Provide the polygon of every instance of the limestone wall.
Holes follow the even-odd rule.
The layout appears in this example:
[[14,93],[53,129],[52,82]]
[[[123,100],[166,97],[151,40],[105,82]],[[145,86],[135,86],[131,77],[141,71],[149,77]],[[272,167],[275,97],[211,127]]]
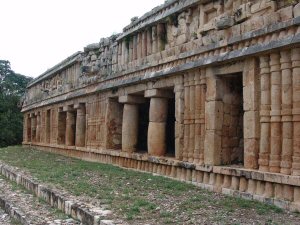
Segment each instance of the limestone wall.
[[236,0],[217,1],[185,0],[178,1],[172,0],[154,9],[138,19],[134,18],[121,34],[102,39],[97,43],[86,46],[83,52],[76,53],[40,76],[29,85],[23,109],[24,115],[24,144],[36,146],[43,149],[86,159],[107,162],[191,181],[213,190],[274,203],[281,207],[299,210],[300,140],[299,120],[300,78],[300,4],[292,1],[258,1]]

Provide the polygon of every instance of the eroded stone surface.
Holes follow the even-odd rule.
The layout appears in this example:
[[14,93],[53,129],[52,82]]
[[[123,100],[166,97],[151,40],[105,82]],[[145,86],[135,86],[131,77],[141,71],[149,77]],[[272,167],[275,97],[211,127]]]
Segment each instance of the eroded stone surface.
[[8,214],[6,213],[0,208],[0,224],[5,225],[11,225],[14,223],[12,223],[10,218]]
[[[26,219],[30,224],[34,224],[38,225],[42,224],[61,225],[74,225],[81,223],[72,219],[59,219],[55,212],[55,209],[51,208],[51,206],[45,203],[40,201],[37,197],[35,197],[31,194],[21,189],[14,188],[10,182],[6,180],[1,176],[0,179],[0,187],[2,191],[1,195],[5,196],[5,199],[10,202],[21,211],[23,212],[26,217]],[[4,222],[5,216],[3,220]],[[0,221],[1,223],[1,216]],[[5,219],[8,221],[10,220]],[[66,217],[68,216],[63,216]]]

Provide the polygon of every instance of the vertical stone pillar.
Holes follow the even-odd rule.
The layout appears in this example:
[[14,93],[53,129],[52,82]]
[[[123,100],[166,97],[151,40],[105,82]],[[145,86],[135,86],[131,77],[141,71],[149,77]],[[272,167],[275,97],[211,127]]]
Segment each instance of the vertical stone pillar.
[[243,123],[244,123],[243,127],[244,133],[243,131],[244,139],[244,164],[245,168],[250,169],[257,169],[258,167],[259,138],[259,124],[260,126],[259,117],[259,111],[258,113],[259,105],[259,101],[258,96],[259,86],[257,77],[258,75],[258,64],[255,58],[249,58],[244,61],[243,82],[243,102],[244,118]]
[[158,51],[163,51],[165,47],[165,28],[163,23],[158,23],[157,26],[157,45]]
[[147,31],[142,31],[142,58],[146,57],[147,55]]
[[51,129],[51,111],[50,109],[46,111],[45,126],[45,141],[46,143],[50,143]]
[[122,151],[129,152],[133,152],[137,150],[136,147],[137,147],[138,139],[138,127],[139,119],[138,104],[143,103],[144,103],[144,98],[136,96],[133,96],[128,95],[124,96],[120,96],[119,98],[119,102],[124,104],[123,113],[122,134]]
[[136,60],[137,58],[137,35],[134,35],[133,38],[133,60]]
[[270,144],[270,108],[271,102],[270,79],[270,75],[269,56],[261,56],[260,59],[260,81],[261,85],[260,116],[260,121],[261,125],[260,134],[260,138],[259,159],[258,163],[259,165],[259,170],[264,171],[269,171],[269,166]]
[[154,26],[152,28],[152,54],[156,53],[157,51],[157,28],[158,27]]
[[121,61],[122,59],[121,63],[123,66],[126,62],[126,53],[125,55],[126,49],[126,43],[124,38],[122,41],[122,50]]
[[205,132],[204,151],[204,164],[211,165],[220,165],[221,161],[221,137],[223,121],[223,104],[221,95],[220,91],[220,87],[221,81],[213,74],[212,68],[208,68],[206,71],[206,78],[207,90],[206,94],[205,115],[205,124],[206,128]]
[[76,141],[75,145],[78,147],[83,147],[87,144],[85,144],[86,138],[86,111],[85,104],[82,103],[75,106],[73,107],[77,109],[76,120],[76,136],[75,141]]
[[118,65],[122,65],[123,62],[122,57],[122,39],[119,43],[118,41]]
[[189,146],[190,138],[189,140],[190,132],[189,126],[190,112],[190,93],[189,78],[189,74],[185,74],[184,77],[184,140],[183,155],[183,161],[188,161]]
[[190,98],[189,110],[190,114],[189,115],[189,137],[188,156],[188,160],[189,162],[193,162],[194,160],[195,142],[195,75],[194,71],[190,72],[189,73],[189,100]]
[[34,113],[31,113],[31,140],[32,144],[34,142],[36,142],[36,117]]
[[292,110],[292,65],[290,51],[281,51],[281,56],[280,60],[281,64],[282,84],[282,104],[281,108],[282,122],[282,143],[281,164],[281,168],[280,172],[284,174],[290,174],[291,172],[292,161],[293,143],[293,133]]
[[141,59],[142,57],[142,33],[139,32],[137,35],[137,59]]
[[294,175],[299,176],[300,174],[300,125],[300,75],[299,77],[300,71],[300,48],[294,48],[291,53],[292,61],[292,69],[293,67],[292,73],[293,95],[293,108],[292,112],[293,116],[293,156],[292,171],[292,175]]
[[128,49],[128,58],[127,62],[129,62],[133,61],[133,40],[131,36],[129,39],[128,47],[127,45]]
[[201,75],[200,71],[202,70],[198,70],[195,74],[195,143],[193,159],[194,157],[194,163],[199,163],[200,159],[200,152],[202,140],[201,139],[201,100],[202,96],[201,89]]
[[184,144],[183,142],[184,136],[184,91],[183,80],[183,76],[180,75],[175,78],[176,79],[175,84],[174,90],[175,94],[175,116],[176,120],[175,125],[175,155],[176,159],[181,160],[182,160],[182,156]]
[[280,172],[281,151],[282,145],[282,141],[281,118],[281,78],[280,61],[280,57],[279,53],[271,53],[270,57],[271,75],[271,113],[270,111],[271,119],[271,149],[269,165],[269,172]]
[[40,142],[41,136],[41,112],[37,112],[36,115],[36,142]]
[[75,113],[69,109],[68,109],[66,113],[66,145],[69,146],[74,146],[75,144],[75,134],[76,122]]
[[145,90],[145,97],[151,98],[150,103],[149,115],[148,138],[148,154],[158,156],[163,156],[166,152],[166,124],[168,112],[168,98],[172,97],[172,93],[166,91],[155,89],[150,90]]
[[151,27],[146,30],[147,36],[147,55],[151,55],[152,53],[152,32]]
[[201,69],[200,84],[200,88],[201,96],[200,101],[201,99],[200,114],[201,133],[200,152],[199,159],[199,163],[202,164],[204,163],[204,148],[205,130],[205,111],[206,93],[206,78],[205,69]]

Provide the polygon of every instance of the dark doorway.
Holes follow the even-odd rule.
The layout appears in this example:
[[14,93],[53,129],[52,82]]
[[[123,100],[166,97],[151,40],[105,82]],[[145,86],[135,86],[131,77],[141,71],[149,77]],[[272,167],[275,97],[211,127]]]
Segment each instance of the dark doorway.
[[221,90],[223,91],[222,95],[223,107],[223,113],[222,140],[222,165],[235,164],[243,164],[244,159],[243,154],[244,147],[243,146],[243,118],[244,114],[243,107],[243,92],[242,73],[235,73],[237,74],[223,75],[221,76],[222,84]]
[[65,144],[66,138],[66,112],[59,112],[58,117],[58,135],[57,140],[58,144],[63,145]]
[[147,137],[148,133],[149,115],[150,99],[144,99],[146,100],[145,103],[141,104],[139,104],[139,116],[138,131],[138,135],[137,152],[146,153],[148,150]]
[[175,98],[170,98],[168,101],[168,114],[166,126],[166,156],[173,157],[175,156]]

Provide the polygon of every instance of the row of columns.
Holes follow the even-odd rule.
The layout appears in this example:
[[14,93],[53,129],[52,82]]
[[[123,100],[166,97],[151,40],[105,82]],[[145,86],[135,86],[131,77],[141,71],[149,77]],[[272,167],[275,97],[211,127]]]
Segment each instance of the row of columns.
[[66,114],[65,138],[65,144],[68,146],[72,146],[83,147],[87,144],[85,143],[86,137],[86,111],[84,102],[79,104],[76,104],[72,106],[63,107],[61,113],[65,112]]
[[172,93],[164,90],[153,89],[151,90],[146,90],[144,96],[136,96],[128,95],[119,97],[119,102],[124,104],[123,112],[122,135],[122,150],[128,152],[133,152],[137,150],[138,138],[139,108],[139,104],[145,103],[145,98],[150,98],[149,120],[147,144],[148,148],[148,153],[151,155],[161,156],[166,154],[166,127],[168,112],[168,98],[174,97]]
[[[81,147],[85,146],[86,114],[85,108],[85,104],[79,104],[72,106],[65,107],[61,107],[58,112],[59,113],[58,120],[58,131],[57,144],[64,144],[68,146],[75,146]],[[27,142],[38,143],[50,143],[51,123],[51,111],[47,110],[45,114],[46,118],[41,117],[42,112],[29,113],[26,124],[27,128],[25,137]],[[63,112],[67,115],[62,116]]]
[[260,57],[261,96],[260,117],[260,121],[261,125],[259,158],[258,162],[259,166],[259,170],[287,174],[300,175],[300,144],[299,146],[300,128],[300,80],[299,76],[300,72],[300,49],[296,48],[291,50],[285,50]]
[[164,23],[160,23],[153,26],[145,29],[145,30],[138,33],[130,37],[130,36],[125,37],[118,45],[118,61],[122,65],[126,64],[132,61],[141,59],[147,56],[158,52],[165,49],[165,41],[166,31]]

